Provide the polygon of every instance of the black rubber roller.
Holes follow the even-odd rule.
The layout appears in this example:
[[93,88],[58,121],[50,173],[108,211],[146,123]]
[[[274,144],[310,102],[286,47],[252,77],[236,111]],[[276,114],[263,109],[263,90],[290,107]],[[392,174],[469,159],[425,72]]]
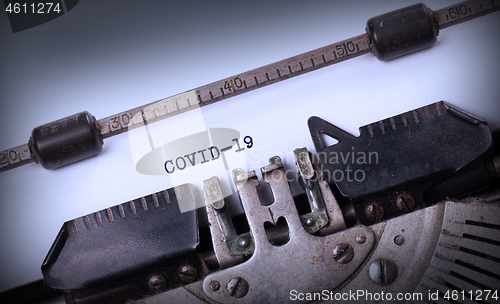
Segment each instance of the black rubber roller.
[[85,111],[38,127],[33,130],[29,143],[30,148],[32,151],[35,161],[41,165],[44,169],[55,169],[81,160],[99,154],[102,149],[103,142],[94,117],[89,113]]
[[368,20],[366,29],[371,41],[374,55],[380,60],[388,60],[430,47],[437,42],[438,28],[432,11],[426,6],[420,3],[378,16],[372,18]]

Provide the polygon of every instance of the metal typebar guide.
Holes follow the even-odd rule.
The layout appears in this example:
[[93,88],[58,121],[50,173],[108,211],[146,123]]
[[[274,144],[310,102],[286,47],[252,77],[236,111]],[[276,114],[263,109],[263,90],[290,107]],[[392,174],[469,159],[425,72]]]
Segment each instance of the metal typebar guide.
[[[104,118],[94,122],[101,140],[127,131],[129,126],[149,123],[153,121],[168,118],[195,108],[201,107],[271,84],[312,71],[368,53],[373,53],[381,60],[389,59],[406,54],[396,54],[391,57],[383,57],[378,55],[373,41],[375,36],[369,32],[354,37],[252,70],[199,87],[181,94],[170,97]],[[500,0],[473,0],[456,4],[434,11],[427,8],[437,35],[439,30],[500,10]],[[34,147],[31,138],[29,143],[0,152],[0,173],[32,162],[37,162],[42,164],[43,160]],[[88,157],[72,160],[68,163]],[[411,49],[410,53],[419,49]]]

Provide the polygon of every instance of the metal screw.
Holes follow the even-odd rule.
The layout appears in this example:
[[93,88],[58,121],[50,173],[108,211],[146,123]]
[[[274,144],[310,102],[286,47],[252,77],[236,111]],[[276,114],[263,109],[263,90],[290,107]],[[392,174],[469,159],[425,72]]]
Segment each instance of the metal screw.
[[158,292],[166,289],[168,284],[167,280],[161,275],[154,275],[156,276],[152,276],[148,281],[148,286],[150,290],[154,292]]
[[403,212],[408,212],[412,209],[413,209],[415,205],[415,202],[414,197],[407,193],[402,193],[396,197],[396,204],[399,210]]
[[363,244],[366,240],[366,236],[363,234],[358,234],[356,237],[356,242],[359,244]]
[[197,271],[193,266],[189,265],[185,265],[180,267],[178,274],[179,277],[182,281],[187,283],[192,282],[196,279],[197,275]]
[[336,261],[343,264],[349,263],[353,258],[354,254],[354,251],[351,245],[346,243],[338,243],[333,249],[333,256]]
[[310,227],[314,226],[315,222],[316,221],[312,218],[308,218],[305,222],[305,226]]
[[248,283],[245,279],[239,277],[235,278],[234,278],[228,283],[227,288],[228,291],[231,296],[236,298],[240,298],[244,297],[247,293],[249,288]]
[[382,285],[388,285],[392,283],[396,279],[397,275],[397,266],[392,260],[388,259],[381,258],[376,260],[370,265],[369,272],[370,277],[375,284]]
[[372,203],[368,205],[365,210],[365,213],[369,221],[373,222],[378,221],[382,219],[384,215],[384,210],[382,206],[380,204],[376,203]]
[[219,290],[220,288],[220,283],[217,281],[211,281],[210,284],[210,289],[215,292]]
[[404,243],[404,239],[403,236],[399,235],[397,235],[394,239],[394,243],[399,246],[400,246]]

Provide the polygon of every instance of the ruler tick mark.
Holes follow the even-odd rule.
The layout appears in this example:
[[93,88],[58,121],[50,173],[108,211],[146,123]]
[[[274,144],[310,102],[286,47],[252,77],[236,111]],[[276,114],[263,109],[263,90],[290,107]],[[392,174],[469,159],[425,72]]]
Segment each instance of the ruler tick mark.
[[[252,89],[270,84],[332,64],[361,55],[369,53],[374,50],[367,33],[363,34],[301,54],[240,74],[232,78],[228,78],[205,85],[186,93],[195,94],[202,106],[233,96],[232,92],[243,93]],[[171,111],[166,116],[162,108],[151,109],[149,104],[112,116],[97,121],[97,126],[103,138],[110,137],[128,131],[127,127],[140,122],[136,119],[131,121],[131,114],[135,114],[140,111],[145,125],[150,116],[157,117],[154,121],[180,114],[180,107],[184,112],[196,107],[194,96],[189,98],[194,101],[187,100],[188,106],[186,108],[186,99],[176,102],[177,112]],[[438,28],[445,28],[498,10],[500,4],[499,0],[491,0],[488,7],[488,0],[471,0],[460,4],[434,11]],[[14,163],[0,152],[0,172],[19,166],[18,162]],[[427,112],[417,112],[423,117],[414,117],[418,124],[420,119],[424,120],[427,116]],[[26,155],[18,160],[23,164],[29,162],[32,158]],[[231,87],[224,87],[224,81],[231,82]],[[217,87],[221,88],[221,96],[215,91]],[[429,114],[434,115],[434,109],[428,108]],[[254,78],[256,87],[251,84],[252,74]],[[412,120],[410,112],[408,118],[410,125]],[[145,115],[143,109],[147,109],[149,115]],[[439,116],[441,110],[446,110],[437,108]],[[278,75],[274,74],[277,66]],[[248,84],[242,79],[249,79]],[[306,60],[310,60],[312,67]],[[305,60],[304,64],[298,60]],[[289,74],[286,74],[288,66]],[[263,80],[260,86],[259,80]],[[462,9],[466,8],[465,14]],[[224,91],[228,90],[227,96]]]

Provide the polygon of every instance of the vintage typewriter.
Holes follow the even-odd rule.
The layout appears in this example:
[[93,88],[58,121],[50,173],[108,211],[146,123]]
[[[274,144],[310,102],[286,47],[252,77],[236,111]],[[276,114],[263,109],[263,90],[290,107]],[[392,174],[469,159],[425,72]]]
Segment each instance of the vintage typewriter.
[[398,2],[351,4],[327,3],[212,3],[131,3],[80,3],[52,22],[22,32],[1,34],[9,46],[3,52],[6,71],[2,87],[6,103],[1,118],[2,149],[20,144],[19,139],[31,134],[26,144],[0,152],[2,216],[0,303],[297,303],[321,302],[498,303],[500,286],[500,138],[497,60],[498,1],[414,4],[403,8]]

